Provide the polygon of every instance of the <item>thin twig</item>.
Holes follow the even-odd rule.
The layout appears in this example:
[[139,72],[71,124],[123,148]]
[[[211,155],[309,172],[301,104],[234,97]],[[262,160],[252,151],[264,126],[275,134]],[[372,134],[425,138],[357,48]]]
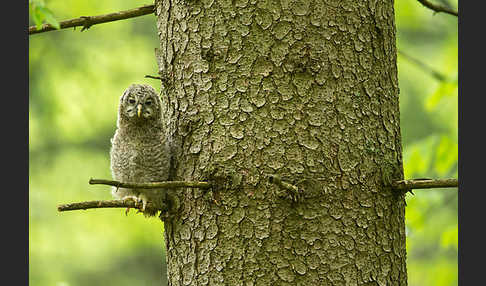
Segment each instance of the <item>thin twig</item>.
[[458,11],[456,11],[447,7],[441,5],[435,4],[432,3],[427,0],[418,0],[422,5],[436,12],[443,12],[458,17]]
[[164,80],[159,76],[145,75],[145,78],[149,78],[153,79]]
[[400,190],[422,189],[437,188],[451,188],[458,187],[458,179],[413,179],[409,180],[394,181],[392,185],[393,189]]
[[408,60],[414,63],[421,68],[426,72],[430,74],[431,76],[440,81],[446,81],[447,77],[442,74],[429,66],[418,59],[407,54],[400,50],[398,50],[398,54],[399,54]]
[[[67,20],[60,22],[60,29],[81,26],[83,27],[81,31],[88,29],[93,25],[109,22],[132,18],[154,13],[154,5],[147,5],[132,9],[108,14],[93,16],[82,16],[78,18]],[[43,24],[38,31],[36,26],[29,26],[29,35],[34,34],[55,30],[57,29],[49,24]]]
[[178,188],[182,187],[206,189],[211,188],[211,184],[207,182],[189,181],[173,181],[159,182],[137,183],[125,183],[116,181],[100,179],[90,179],[88,184],[98,184],[109,185],[121,188],[126,188],[149,189],[172,188]]
[[[398,190],[424,189],[437,188],[453,188],[458,187],[458,179],[410,179],[408,180],[402,180],[396,181],[391,184],[392,188]],[[290,192],[297,193],[301,190],[296,186],[291,184],[284,181],[277,175],[269,174],[268,176],[271,183],[277,184],[281,188],[286,190]]]
[[[75,210],[84,210],[94,208],[133,208],[140,209],[142,206],[130,200],[125,200],[119,199],[117,200],[108,200],[90,201],[73,203],[60,205],[59,204],[57,208],[59,212]],[[145,209],[149,211],[151,210],[155,211],[155,210],[150,202],[148,202]]]

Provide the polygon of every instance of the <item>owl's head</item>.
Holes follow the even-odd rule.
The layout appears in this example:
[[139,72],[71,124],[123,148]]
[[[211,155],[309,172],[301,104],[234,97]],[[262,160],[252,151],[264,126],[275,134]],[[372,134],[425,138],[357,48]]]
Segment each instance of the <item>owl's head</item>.
[[148,121],[156,120],[160,119],[161,107],[160,99],[153,87],[145,84],[133,84],[128,87],[120,98],[119,115],[120,117],[132,122],[142,123]]

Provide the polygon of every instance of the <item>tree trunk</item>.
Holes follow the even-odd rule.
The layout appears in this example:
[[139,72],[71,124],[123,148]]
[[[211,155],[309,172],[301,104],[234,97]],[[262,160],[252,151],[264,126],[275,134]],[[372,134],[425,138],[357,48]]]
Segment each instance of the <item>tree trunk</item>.
[[[391,181],[403,179],[393,1],[283,0],[253,1],[243,0],[156,0],[156,11],[160,48],[157,53],[160,74],[165,76],[163,100],[166,104],[167,123],[174,138],[181,135],[173,179],[210,181],[215,186],[209,193],[187,189],[170,195],[171,209],[164,222],[169,285],[407,285],[404,212],[405,204],[403,195],[396,195],[388,186]],[[303,190],[299,200],[268,179],[272,173]]]

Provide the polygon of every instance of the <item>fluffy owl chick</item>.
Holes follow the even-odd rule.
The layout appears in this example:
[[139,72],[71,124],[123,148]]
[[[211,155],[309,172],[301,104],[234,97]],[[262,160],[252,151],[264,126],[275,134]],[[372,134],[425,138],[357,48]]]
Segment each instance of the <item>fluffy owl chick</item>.
[[[170,163],[170,147],[162,120],[161,101],[155,90],[151,86],[144,84],[131,84],[124,92],[120,99],[118,113],[117,128],[111,142],[111,170],[113,179],[117,181],[135,183],[168,181]],[[142,211],[145,216],[154,216],[157,212],[149,211],[145,209],[147,202],[151,202],[156,208],[160,208],[164,202],[165,194],[162,190],[145,189],[113,188],[112,193],[116,199],[130,199],[142,204]]]

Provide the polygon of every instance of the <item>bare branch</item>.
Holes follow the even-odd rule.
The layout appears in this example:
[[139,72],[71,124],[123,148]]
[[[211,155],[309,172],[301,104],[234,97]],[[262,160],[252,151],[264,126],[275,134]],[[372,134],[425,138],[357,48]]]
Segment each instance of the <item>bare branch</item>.
[[[205,182],[194,182],[176,181],[145,183],[141,183],[137,184],[133,183],[123,183],[114,181],[95,179],[90,179],[89,184],[101,184],[119,187],[136,188],[148,189],[157,188],[193,187],[194,188],[208,188],[212,186],[209,183]],[[58,205],[57,208],[59,212],[75,210],[84,210],[94,208],[135,208],[140,210],[142,206],[131,200],[126,200],[120,199],[118,200],[110,200],[90,201],[66,204]],[[392,187],[397,190],[409,191],[413,189],[444,188],[453,188],[458,187],[458,179],[413,179],[409,180],[394,181]],[[302,191],[296,186],[281,180],[280,176],[274,175],[268,175],[271,183],[274,183],[285,190],[296,202]],[[155,209],[150,201],[147,203],[146,210],[158,211],[160,209]]]
[[172,181],[160,182],[138,183],[124,183],[116,181],[100,179],[90,179],[88,184],[100,184],[107,185],[124,188],[150,189],[171,188],[179,188],[183,187],[190,188],[195,188],[206,189],[211,188],[211,184],[207,182],[187,181]]
[[418,0],[422,5],[436,12],[442,12],[458,17],[458,11],[456,11],[447,7],[441,5],[435,4],[432,3],[427,0]]
[[[458,179],[411,179],[409,180],[402,180],[393,182],[391,186],[393,189],[400,190],[422,189],[437,188],[451,188],[458,187]],[[280,188],[292,193],[296,194],[302,191],[298,187],[282,180],[278,175],[268,174],[271,183],[277,184]]]
[[409,180],[405,180],[397,181],[393,182],[392,187],[397,190],[405,190],[418,189],[441,188],[451,188],[458,187],[458,179],[413,179]]
[[[154,13],[154,5],[146,5],[144,6],[128,10],[107,14],[95,16],[82,16],[78,18],[67,20],[60,22],[60,28],[63,29],[73,27],[82,26],[82,31],[89,29],[92,25],[114,21],[137,17],[145,15]],[[34,34],[55,30],[57,30],[52,25],[48,24],[43,24],[41,28],[38,31],[36,26],[29,26],[29,35]]]
[[162,81],[163,79],[159,76],[145,75],[145,78],[157,79]]
[[[126,200],[120,199],[118,200],[110,200],[90,201],[74,203],[60,205],[59,204],[57,208],[59,212],[75,210],[84,210],[94,208],[134,208],[139,209],[142,207],[141,204],[137,204],[131,200]],[[151,210],[156,211],[156,210],[149,201],[146,206],[146,210],[150,211]]]

